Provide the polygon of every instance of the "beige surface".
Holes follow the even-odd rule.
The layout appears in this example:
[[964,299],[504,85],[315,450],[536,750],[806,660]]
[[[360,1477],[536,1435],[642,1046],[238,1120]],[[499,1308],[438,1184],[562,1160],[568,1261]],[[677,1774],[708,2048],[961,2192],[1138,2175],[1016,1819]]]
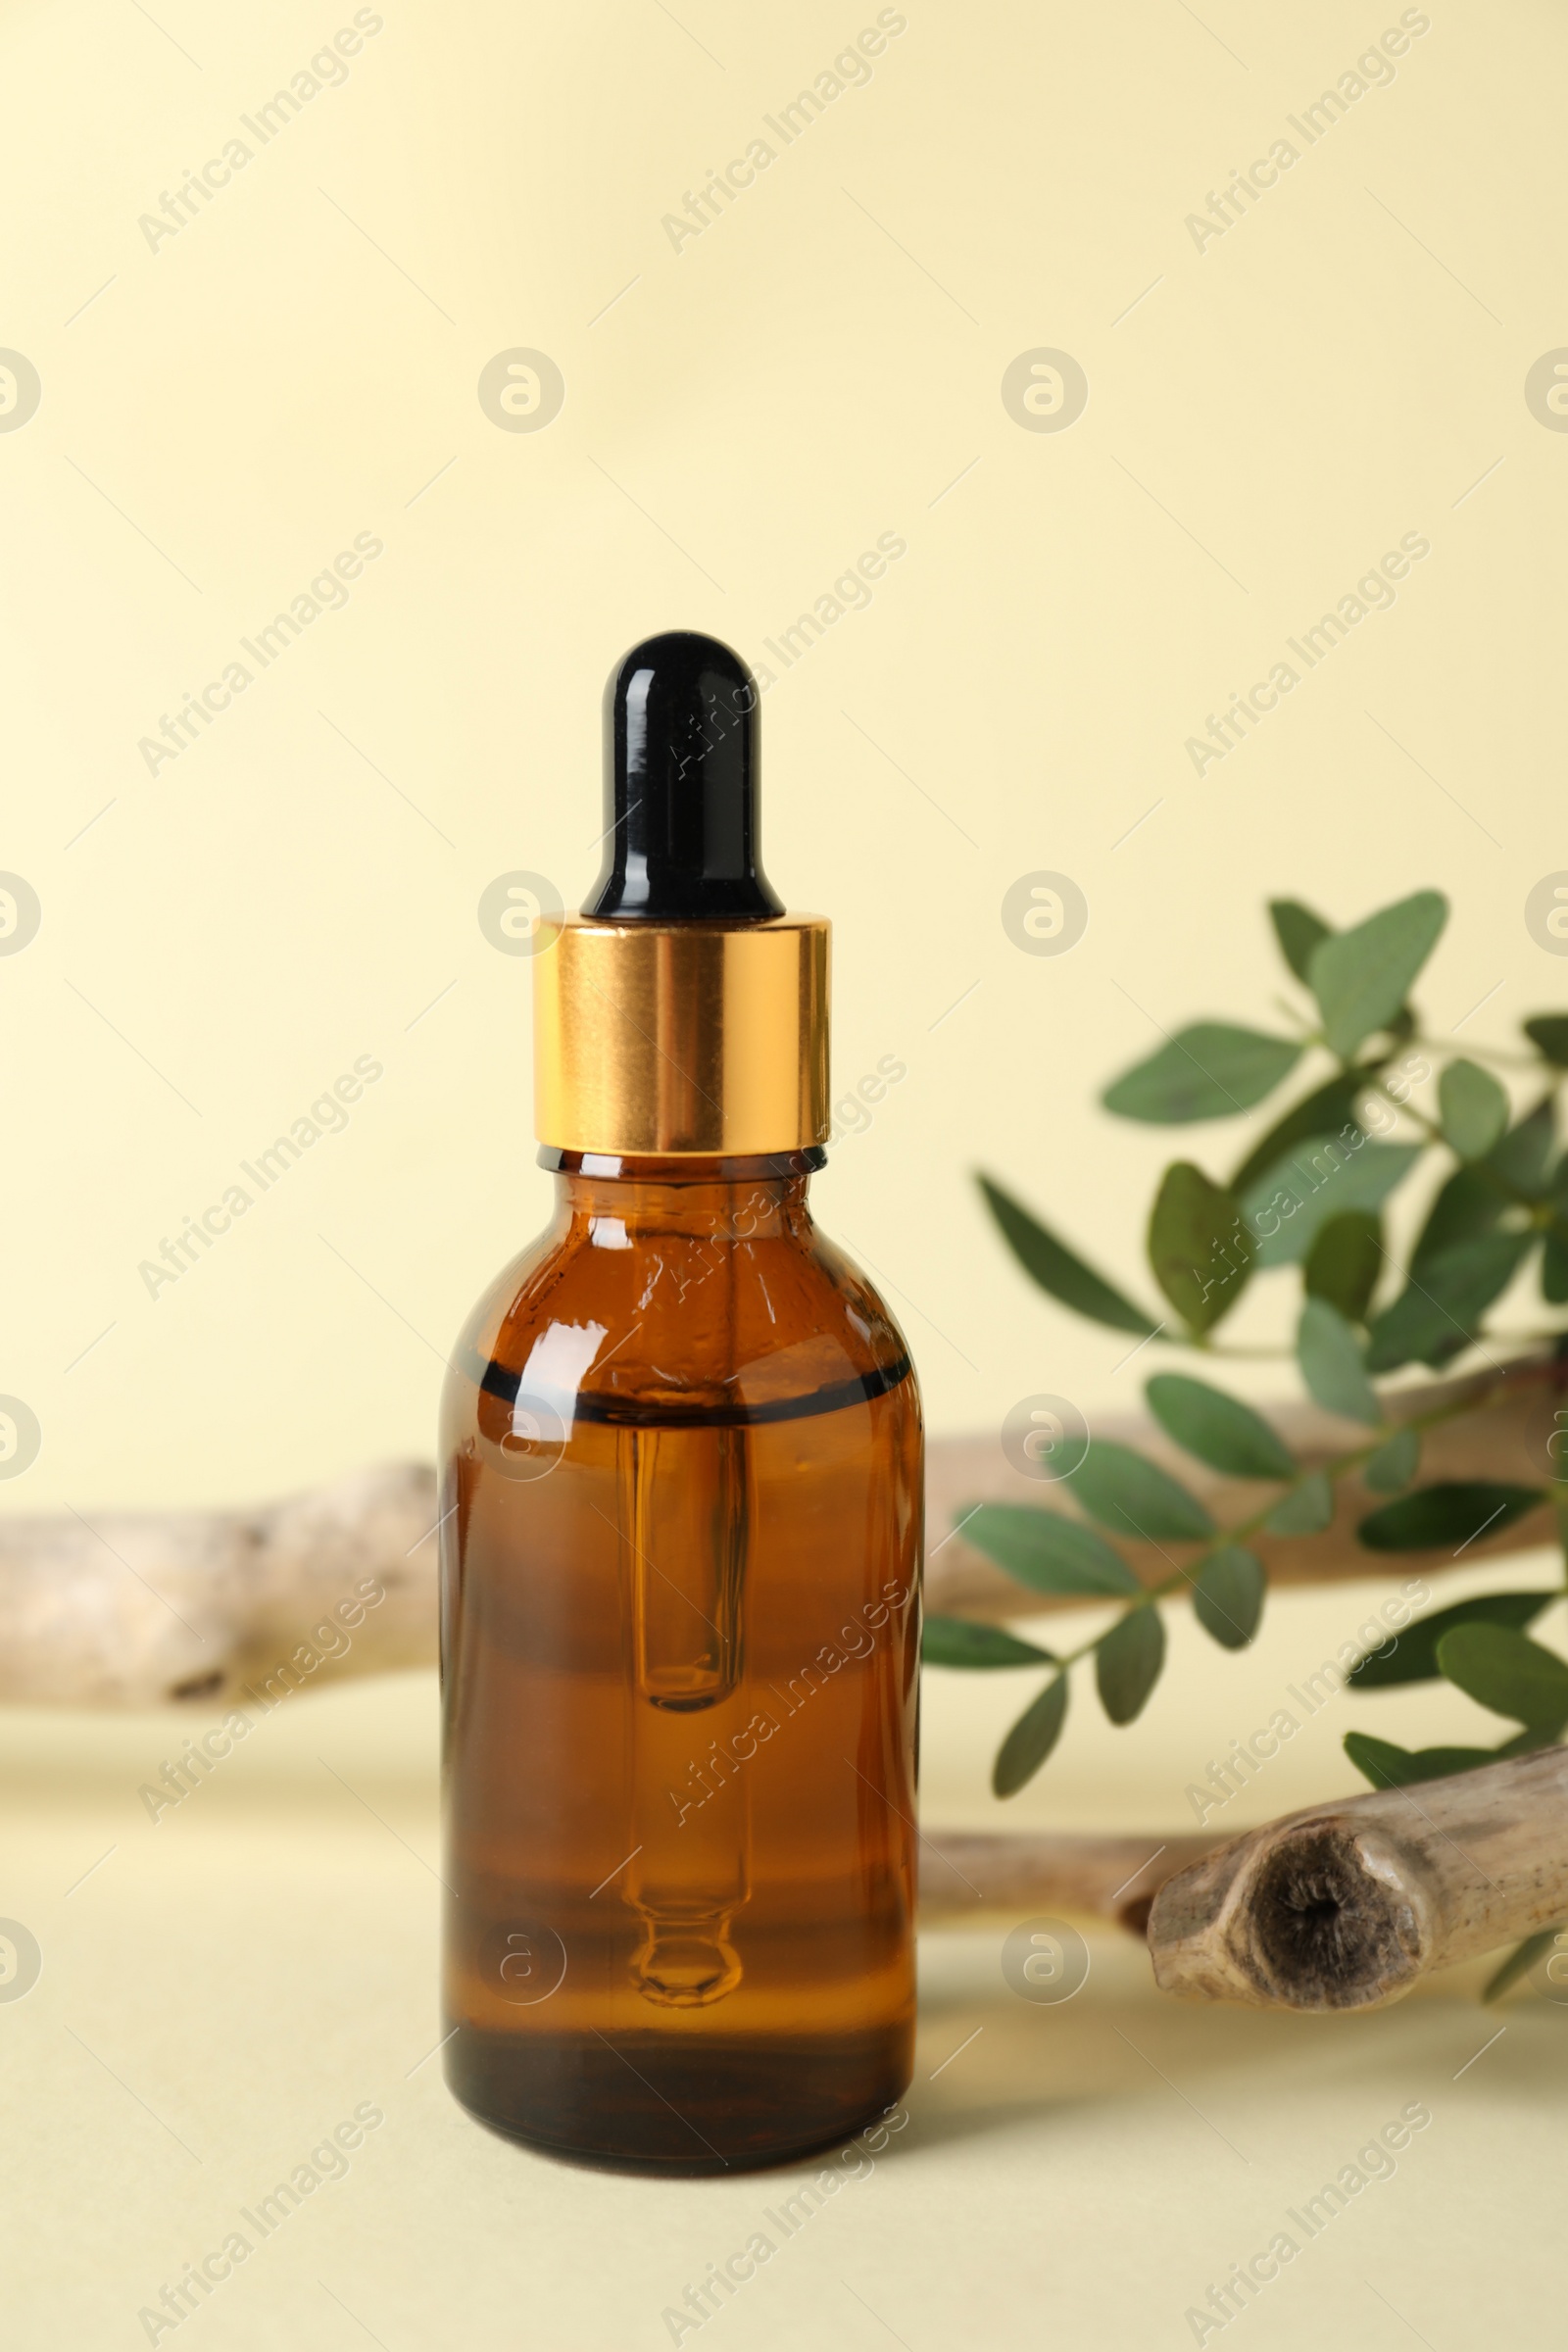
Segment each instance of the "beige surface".
[[[37,1986],[0,2014],[8,2127],[0,2151],[7,2307],[19,2341],[67,2341],[89,2352],[144,2341],[136,2313],[367,2099],[387,2121],[178,2330],[178,2342],[221,2352],[346,2352],[368,2330],[390,2352],[437,2343],[616,2352],[670,2342],[662,2312],[760,2228],[779,2251],[702,2332],[705,2344],[870,2351],[892,2331],[913,2352],[1021,2340],[1137,2349],[1195,2340],[1183,2314],[1413,2101],[1433,2123],[1311,2242],[1246,2314],[1245,2340],[1263,2347],[1389,2352],[1417,2337],[1442,2352],[1492,2340],[1539,2341],[1557,2306],[1568,2013],[1529,1991],[1494,2015],[1476,2005],[1477,1968],[1440,1979],[1389,2013],[1339,2022],[1180,2006],[1155,1994],[1138,1945],[1097,1936],[1088,1984],[1064,2006],[1026,2005],[1002,1982],[997,1931],[926,1938],[918,2062],[906,2127],[880,2160],[788,2241],[761,2217],[802,2185],[806,2170],[711,2182],[645,2182],[559,2166],[483,2133],[449,2100],[435,2060],[434,1685],[412,1676],[296,1700],[155,1829],[135,1797],[177,1735],[174,1719],[0,1715],[0,1764],[8,1817],[5,1908],[30,1925],[45,1952]],[[943,1822],[1192,1827],[1182,1790],[1222,1738],[1251,1729],[1361,1621],[1343,1592],[1276,1600],[1255,1652],[1238,1662],[1177,1624],[1174,1672],[1141,1725],[1118,1735],[1084,1710],[1048,1774],[1008,1809],[984,1793],[988,1753],[1032,1678],[928,1676],[924,1816],[939,1840]],[[1250,1793],[1248,1820],[1354,1784],[1336,1743],[1351,1722],[1417,1741],[1472,1712],[1455,1696],[1329,1701]],[[1545,1558],[1491,1577],[1546,1581]]]

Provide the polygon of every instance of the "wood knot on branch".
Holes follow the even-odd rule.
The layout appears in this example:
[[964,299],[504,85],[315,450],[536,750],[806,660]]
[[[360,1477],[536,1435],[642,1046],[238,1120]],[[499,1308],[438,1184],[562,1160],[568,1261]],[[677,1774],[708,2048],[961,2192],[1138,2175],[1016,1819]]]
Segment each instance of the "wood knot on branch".
[[1248,1833],[1170,1876],[1154,1894],[1148,1934],[1156,1981],[1165,1991],[1320,2011],[1362,2009],[1399,1997],[1422,1973],[1497,1948],[1568,1918],[1568,1747],[1554,1745],[1472,1771],[1314,1808]]
[[1257,1871],[1251,1890],[1250,1955],[1259,1989],[1268,1998],[1309,2008],[1356,2007],[1387,1996],[1421,1968],[1421,1939],[1413,1907],[1369,1861],[1359,1838],[1346,1825],[1327,1823],[1305,1828],[1269,1852]]

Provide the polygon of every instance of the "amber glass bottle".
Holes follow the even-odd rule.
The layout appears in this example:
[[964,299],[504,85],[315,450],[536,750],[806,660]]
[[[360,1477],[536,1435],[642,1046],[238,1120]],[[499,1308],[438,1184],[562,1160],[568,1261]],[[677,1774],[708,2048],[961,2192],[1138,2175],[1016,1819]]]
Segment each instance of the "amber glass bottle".
[[606,699],[611,853],[592,909],[550,927],[536,962],[536,1092],[544,1162],[557,1171],[556,1220],[480,1300],[455,1350],[444,1410],[443,1587],[449,2082],[476,2116],[514,2136],[566,2155],[657,2170],[714,2172],[781,2160],[851,2133],[897,2099],[908,2078],[913,2022],[914,1781],[922,1464],[919,1403],[903,1339],[872,1288],[814,1230],[806,1196],[826,1131],[826,924],[781,912],[756,861],[756,689],[736,656],[684,633],[649,641],[619,665]]

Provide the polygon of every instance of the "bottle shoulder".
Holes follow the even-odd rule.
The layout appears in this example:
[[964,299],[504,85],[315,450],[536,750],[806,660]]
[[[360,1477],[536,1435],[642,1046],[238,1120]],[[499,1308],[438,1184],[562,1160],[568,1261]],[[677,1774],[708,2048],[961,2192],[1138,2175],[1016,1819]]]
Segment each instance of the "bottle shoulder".
[[554,1229],[508,1263],[478,1301],[459,1339],[449,1379],[449,1403],[460,1406],[480,1388],[495,1394],[537,1392],[545,1401],[604,1418],[755,1419],[800,1409],[825,1409],[905,1387],[912,1409],[917,1403],[907,1348],[897,1322],[869,1280],[807,1219],[703,1233],[601,1216],[564,1233]]

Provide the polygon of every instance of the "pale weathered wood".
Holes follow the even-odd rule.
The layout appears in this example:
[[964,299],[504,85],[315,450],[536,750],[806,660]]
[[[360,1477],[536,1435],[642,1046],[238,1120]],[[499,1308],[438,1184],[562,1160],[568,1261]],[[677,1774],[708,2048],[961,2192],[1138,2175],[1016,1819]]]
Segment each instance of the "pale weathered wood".
[[1157,1984],[1173,1993],[1303,2010],[1356,2010],[1396,2000],[1422,1975],[1568,1921],[1568,1748],[1551,1747],[1460,1775],[1308,1808],[1248,1833],[1167,1879],[1154,1896],[1147,1932]]
[[[318,1491],[253,1511],[139,1513],[102,1512],[0,1520],[0,1701],[94,1707],[142,1707],[188,1699],[215,1709],[292,1664],[293,1688],[315,1688],[335,1676],[429,1664],[436,1654],[436,1514],[434,1474],[418,1464],[394,1464],[353,1474]],[[382,1599],[359,1590],[368,1583],[380,1589]],[[364,1609],[357,1627],[342,1621]]]
[[1110,1920],[1137,1936],[1144,1935],[1153,1894],[1166,1878],[1213,1849],[1212,1838],[1181,1833],[1164,1839],[1152,1836],[974,1833],[943,1830],[922,1833],[919,1900],[920,1926],[963,1927],[1004,1916],[1015,1921],[1058,1913]]

